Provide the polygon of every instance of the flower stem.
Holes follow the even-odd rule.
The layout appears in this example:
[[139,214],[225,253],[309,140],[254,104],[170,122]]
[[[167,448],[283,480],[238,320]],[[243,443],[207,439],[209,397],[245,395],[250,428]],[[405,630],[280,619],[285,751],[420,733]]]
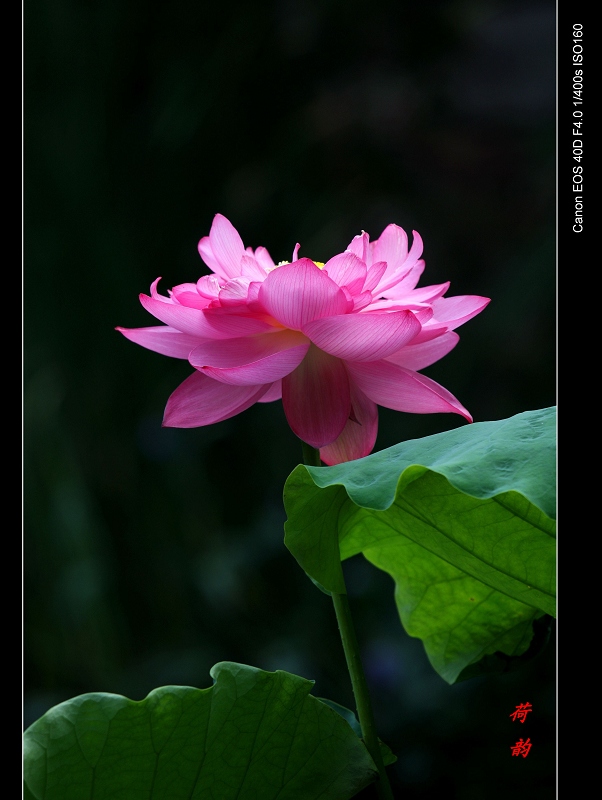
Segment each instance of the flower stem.
[[376,731],[376,727],[365,676],[361,661],[359,647],[353,624],[347,594],[332,593],[332,597],[351,681],[364,743],[377,767],[380,778],[376,785],[378,797],[382,800],[393,800],[393,795],[383,761]]
[[[384,764],[376,731],[376,727],[367,684],[361,660],[360,651],[354,627],[347,595],[331,592],[332,597],[351,682],[364,743],[374,762],[379,772],[379,779],[376,783],[377,794],[380,800],[394,800],[393,795]],[[319,451],[303,442],[303,459],[305,464],[309,466],[321,466]]]
[[319,450],[315,448],[304,442],[302,442],[303,458],[303,464],[310,466],[321,466],[321,460]]

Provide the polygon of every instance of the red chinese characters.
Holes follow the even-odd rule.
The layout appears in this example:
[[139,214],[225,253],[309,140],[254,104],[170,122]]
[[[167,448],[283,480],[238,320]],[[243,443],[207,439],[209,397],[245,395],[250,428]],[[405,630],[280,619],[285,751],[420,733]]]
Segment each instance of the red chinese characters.
[[516,706],[516,710],[509,715],[515,722],[518,718],[522,724],[525,722],[527,714],[532,711],[532,707],[530,703],[526,702],[527,703],[522,703]]
[[532,745],[529,738],[524,742],[522,738],[511,747],[512,756],[521,756],[524,758],[526,758],[530,750]]

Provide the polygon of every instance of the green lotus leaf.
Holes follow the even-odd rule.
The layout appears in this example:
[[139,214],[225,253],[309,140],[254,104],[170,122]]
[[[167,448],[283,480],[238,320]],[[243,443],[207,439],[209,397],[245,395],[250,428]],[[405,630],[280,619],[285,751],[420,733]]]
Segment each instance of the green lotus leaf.
[[464,672],[470,664],[500,668],[500,659],[521,657],[530,649],[534,621],[555,613],[555,508],[556,420],[555,407],[522,413],[508,419],[473,424],[422,439],[405,442],[359,460],[330,467],[297,467],[286,482],[284,496],[286,512],[285,543],[308,575],[328,592],[345,592],[341,561],[360,553],[395,579],[395,596],[402,623],[408,633],[421,639],[433,667],[449,682],[480,671],[476,668]]
[[[325,704],[332,708],[344,718],[359,738],[362,738],[362,732],[360,723],[355,713],[349,709],[335,702],[325,698],[318,698]],[[397,761],[397,757],[385,743],[378,739],[379,746],[384,765],[388,766]]]
[[363,743],[342,716],[326,704],[309,694],[314,683],[284,671],[268,672],[232,662],[221,662],[211,669],[214,685],[206,689],[172,685],[155,689],[141,702],[117,695],[96,693],[82,695],[55,706],[24,732],[24,800],[150,800],[268,800],[349,799],[378,776],[377,770]]

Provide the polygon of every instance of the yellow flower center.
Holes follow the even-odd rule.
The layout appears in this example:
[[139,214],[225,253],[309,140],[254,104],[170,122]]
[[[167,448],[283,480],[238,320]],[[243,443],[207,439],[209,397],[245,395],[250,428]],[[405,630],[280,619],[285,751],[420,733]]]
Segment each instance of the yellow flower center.
[[[273,268],[267,268],[266,272],[271,272],[272,270],[284,265],[291,263],[291,262],[285,260],[278,262]],[[313,262],[317,267],[321,269],[325,266],[325,262],[321,262],[313,261]]]

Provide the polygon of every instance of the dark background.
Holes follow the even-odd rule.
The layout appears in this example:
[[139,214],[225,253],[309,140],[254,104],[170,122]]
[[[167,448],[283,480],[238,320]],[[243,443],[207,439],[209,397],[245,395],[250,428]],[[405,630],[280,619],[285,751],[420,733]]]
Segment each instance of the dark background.
[[[209,668],[220,659],[291,671],[316,681],[314,693],[351,707],[353,702],[330,600],[313,587],[283,545],[282,485],[300,458],[300,444],[288,429],[280,403],[259,404],[225,423],[189,431],[160,428],[166,398],[191,371],[186,362],[163,357],[128,342],[113,328],[155,325],[137,299],[159,275],[162,291],[207,272],[195,249],[217,211],[227,216],[250,246],[266,245],[275,260],[289,259],[296,241],[310,257],[326,262],[364,228],[375,239],[390,221],[421,232],[427,268],[419,285],[451,281],[449,295],[476,294],[493,298],[487,310],[458,330],[462,341],[450,355],[424,372],[455,394],[479,422],[555,405],[555,2],[339,2],[189,2],[28,0],[24,7],[24,724],[29,725],[55,703],[88,691],[117,692],[138,700],[163,684],[210,685]],[[400,797],[469,800],[508,797],[548,800],[555,796],[555,641],[523,671],[447,685],[429,666],[420,641],[407,636],[398,622],[391,579],[357,557],[344,565],[381,736],[400,757],[389,773]],[[377,449],[466,424],[456,415],[409,415],[381,409]],[[528,758],[511,758],[509,749],[521,735],[534,743]],[[528,700],[534,709],[524,726],[508,719],[515,706]]]

